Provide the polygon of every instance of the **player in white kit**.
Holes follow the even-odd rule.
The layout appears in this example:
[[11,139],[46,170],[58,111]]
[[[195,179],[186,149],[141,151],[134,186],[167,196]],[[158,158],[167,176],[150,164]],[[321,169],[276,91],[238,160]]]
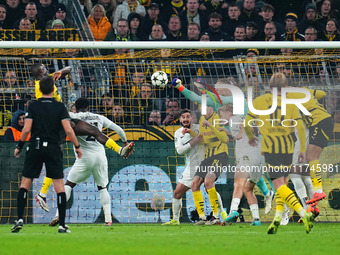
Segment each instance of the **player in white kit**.
[[[111,199],[106,187],[108,183],[108,165],[106,156],[104,146],[91,136],[77,136],[78,141],[83,151],[83,156],[81,160],[77,158],[69,173],[65,186],[66,199],[69,200],[72,189],[78,184],[87,180],[92,174],[99,191],[100,197],[100,201],[103,207],[105,222],[105,226],[112,226],[111,211]],[[80,98],[76,101],[75,106],[78,113],[70,113],[71,119],[80,119],[96,127],[101,131],[104,127],[116,131],[122,140],[124,147],[129,144],[123,129],[105,117],[104,116],[88,112],[89,102],[86,98]],[[58,224],[58,215],[51,221],[50,225],[54,226]],[[130,146],[135,146],[131,142]]]
[[230,131],[235,140],[235,156],[237,161],[234,183],[233,199],[232,199],[229,216],[227,217],[226,222],[228,223],[232,222],[234,218],[238,217],[238,213],[237,211],[240,201],[244,193],[247,199],[253,218],[252,225],[257,226],[261,225],[259,214],[258,202],[254,193],[254,188],[256,184],[262,177],[263,172],[262,166],[266,165],[263,155],[261,155],[261,146],[259,142],[257,146],[249,146],[249,140],[243,128],[244,116],[240,115],[233,115],[233,104],[227,104],[219,108],[219,116],[224,120],[228,120]]
[[[180,117],[180,122],[183,127],[182,127],[175,132],[174,137],[175,147],[178,154],[186,156],[186,167],[179,180],[177,184],[172,202],[173,218],[172,220],[161,225],[179,225],[180,223],[179,219],[182,206],[182,198],[186,191],[188,191],[191,187],[192,182],[194,178],[196,170],[196,166],[199,166],[201,162],[204,158],[205,149],[204,145],[200,144],[203,139],[202,135],[199,135],[199,124],[191,124],[191,114],[189,109],[182,109]],[[224,219],[228,216],[223,208],[222,200],[218,192],[219,210],[222,217]],[[183,129],[188,128],[198,134],[194,138],[188,133],[183,134]]]

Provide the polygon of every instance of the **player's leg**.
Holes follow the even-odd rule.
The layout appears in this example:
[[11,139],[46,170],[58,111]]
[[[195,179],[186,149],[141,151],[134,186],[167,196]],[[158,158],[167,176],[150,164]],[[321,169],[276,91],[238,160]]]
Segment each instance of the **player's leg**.
[[65,222],[66,212],[66,204],[67,200],[64,186],[63,179],[53,179],[53,183],[55,191],[57,194],[57,203],[59,218],[59,227],[58,232],[61,233],[70,233],[70,231],[67,226],[66,228]]
[[[76,183],[73,183],[67,180],[64,187],[66,199],[66,204],[69,199],[70,199],[72,190],[76,185]],[[57,210],[55,216],[48,225],[53,227],[58,225],[59,223],[60,225],[59,214],[59,210]]]
[[302,218],[306,228],[306,232],[309,233],[312,227],[313,215],[305,211],[301,205],[291,189],[286,185],[287,177],[289,173],[290,166],[292,162],[293,154],[273,154],[265,153],[265,160],[267,164],[267,170],[273,180],[274,187],[276,191],[276,201],[277,205],[276,209],[276,213],[273,221],[270,225],[267,232],[269,234],[275,234],[281,222],[283,209],[284,209],[284,203],[295,210],[300,216]]
[[200,219],[196,224],[197,225],[204,225],[206,222],[206,217],[204,211],[204,203],[203,196],[201,192],[200,187],[204,181],[205,180],[201,177],[197,175],[196,175],[192,183],[191,187],[196,208]]
[[47,212],[49,212],[49,210],[46,199],[48,190],[49,188],[52,184],[52,179],[47,177],[45,177],[43,183],[42,187],[39,193],[37,195],[36,193],[35,200],[37,201],[41,208]]
[[304,182],[303,182],[301,174],[302,170],[302,166],[300,165],[296,166],[292,166],[291,171],[293,172],[290,174],[290,178],[294,186],[295,191],[299,198],[302,205],[304,209],[307,209],[308,207],[309,206],[305,203],[308,201],[307,192]]
[[186,191],[187,191],[191,188],[187,186],[180,182],[178,182],[175,190],[173,195],[172,204],[173,219],[170,221],[166,223],[162,224],[163,225],[179,225],[180,223],[179,221],[181,209],[182,209],[182,198]]
[[251,181],[248,180],[245,184],[244,189],[244,193],[247,199],[252,215],[253,218],[252,223],[251,225],[256,226],[262,225],[261,224],[259,214],[259,210],[258,203],[257,199],[254,193],[254,191],[255,183]]
[[243,189],[248,177],[249,177],[249,173],[247,173],[241,172],[239,166],[236,170],[234,178],[234,184],[233,197],[231,202],[230,211],[228,216],[225,221],[227,223],[233,222],[235,218],[239,217],[239,213],[237,212],[240,202],[241,199],[243,195]]
[[[307,200],[307,204],[313,203],[318,201],[322,199],[326,196],[324,192],[323,191],[321,175],[321,171],[320,164],[319,159],[322,152],[323,148],[313,144],[309,144],[308,149],[307,161],[309,162],[310,173],[312,180],[313,185],[315,192],[312,199],[308,201]],[[318,168],[320,171],[317,171]]]
[[96,184],[97,185],[100,196],[100,201],[103,209],[104,215],[104,220],[105,222],[103,226],[112,226],[111,202],[111,198],[109,193],[107,189],[107,186],[109,182],[108,177],[108,166],[107,159],[105,154],[98,153],[98,154],[93,155],[93,157],[87,159],[85,163],[90,171],[89,174],[92,172],[93,177]]
[[105,224],[102,226],[111,226],[112,224],[111,205],[111,198],[109,193],[106,187],[97,186],[100,196],[100,201],[103,208]]
[[221,196],[220,196],[219,192],[217,192],[218,200],[218,210],[222,218],[223,223],[226,219],[228,215],[224,208]]
[[21,182],[19,191],[17,197],[17,220],[15,221],[15,225],[11,228],[11,232],[16,233],[14,232],[18,232],[22,229],[23,225],[23,216],[24,212],[27,202],[28,192],[33,182],[33,179],[24,177],[22,177],[22,181]]
[[74,121],[76,120],[72,119],[75,123],[76,124],[73,129],[74,129],[76,135],[84,135],[93,136],[97,141],[118,153],[121,147],[114,141],[112,139],[105,135],[97,128],[84,121],[80,120]]
[[272,223],[268,229],[268,234],[275,234],[279,225],[281,221],[284,204],[285,203],[296,211],[300,216],[303,220],[306,227],[306,232],[309,233],[313,225],[312,223],[313,217],[311,213],[306,212],[301,205],[291,189],[286,185],[284,176],[272,180],[275,188],[276,188],[276,204],[277,202],[276,214]]
[[205,224],[208,225],[215,225],[220,223],[219,219],[218,210],[218,197],[217,192],[215,186],[215,181],[217,178],[216,174],[213,172],[208,172],[204,180],[204,184],[209,196],[209,199],[213,214],[211,219]]
[[265,208],[265,214],[268,214],[270,211],[272,207],[272,201],[275,194],[275,192],[271,190],[269,190],[267,186],[263,176],[262,176],[258,182],[256,184],[264,196]]
[[309,136],[309,142],[307,160],[309,164],[310,172],[315,192],[313,196],[307,203],[308,204],[316,205],[318,202],[326,197],[326,195],[323,191],[321,176],[321,166],[319,160],[322,151],[324,147],[327,147],[328,141],[332,135],[334,127],[334,123],[330,117],[321,121],[314,126],[310,127]]

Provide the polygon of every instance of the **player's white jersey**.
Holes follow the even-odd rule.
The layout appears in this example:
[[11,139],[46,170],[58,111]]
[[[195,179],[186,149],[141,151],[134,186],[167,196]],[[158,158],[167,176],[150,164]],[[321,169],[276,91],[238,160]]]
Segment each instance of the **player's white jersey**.
[[[194,138],[188,133],[183,135],[182,130],[183,132],[183,127],[182,127],[176,131],[174,135],[175,146],[176,150],[179,155],[186,155],[186,167],[184,171],[180,181],[187,187],[191,187],[191,183],[195,174],[196,166],[199,166],[202,160],[204,159],[205,149],[204,145],[197,144],[193,147],[190,146],[190,141]],[[198,134],[199,134],[199,124],[192,124],[191,130]]]
[[[250,155],[254,153],[258,155],[258,151],[261,150],[261,143],[259,142],[257,146],[250,146],[249,144],[249,140],[246,134],[243,131],[242,138],[240,139],[236,139],[235,151],[235,155],[237,156],[246,155]],[[235,138],[238,133],[239,133],[241,129],[241,125],[243,125],[245,116],[239,115],[235,115],[230,118],[229,123],[230,130],[232,134],[233,137]]]
[[[253,146],[249,145],[249,140],[244,131],[241,139],[235,139],[235,156],[237,163],[236,168],[250,173],[250,180],[256,183],[262,175],[262,168],[265,164],[264,156],[261,153],[261,144],[262,143],[258,142],[257,146]],[[241,124],[243,127],[244,116],[239,115],[235,115],[230,118],[229,123],[231,133],[234,138],[239,133],[241,129]],[[254,167],[258,166],[259,168]]]
[[[125,133],[122,128],[117,125],[104,116],[96,114],[89,112],[84,112],[74,113],[70,112],[70,117],[76,119],[80,119],[92,125],[97,127],[100,131],[104,128],[108,128],[112,130],[116,131],[121,138],[124,143],[126,139]],[[96,153],[104,153],[105,155],[105,150],[103,145],[97,141],[94,137],[90,136],[76,136],[83,152],[83,156],[91,156],[91,153],[95,152]]]

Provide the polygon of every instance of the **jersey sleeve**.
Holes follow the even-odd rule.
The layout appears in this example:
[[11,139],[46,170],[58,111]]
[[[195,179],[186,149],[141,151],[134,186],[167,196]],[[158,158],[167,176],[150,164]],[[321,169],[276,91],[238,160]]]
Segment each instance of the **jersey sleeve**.
[[313,90],[307,89],[310,91],[311,95],[312,95],[318,100],[319,100],[325,97],[326,96],[326,92],[325,92],[321,90]]
[[70,118],[75,119],[79,119],[79,116],[76,114],[72,112],[69,112]]
[[121,127],[114,123],[104,116],[100,115],[99,115],[102,121],[103,125],[103,127],[105,127],[117,132],[118,136],[119,135],[123,142],[126,142],[127,140],[126,135],[124,131]]
[[[189,90],[190,89],[185,88],[181,93],[188,99],[191,101],[201,104],[202,102],[202,97],[194,92]],[[216,100],[216,103],[220,103],[219,102],[218,98],[214,96],[214,97],[215,101],[213,99],[209,96],[207,96],[207,106],[211,107],[215,107],[215,102]],[[234,102],[233,101],[231,96],[229,97],[220,97],[222,102],[222,105],[225,104]]]
[[27,111],[25,115],[25,118],[32,119],[33,119],[32,110],[32,103],[28,105],[28,107]]
[[176,132],[175,135],[174,139],[176,152],[180,155],[183,155],[191,148],[190,141],[186,144],[183,144],[183,142],[181,138],[180,137],[180,132]]
[[66,119],[70,119],[70,116],[68,111],[66,107],[61,103],[62,104],[61,119],[62,120]]

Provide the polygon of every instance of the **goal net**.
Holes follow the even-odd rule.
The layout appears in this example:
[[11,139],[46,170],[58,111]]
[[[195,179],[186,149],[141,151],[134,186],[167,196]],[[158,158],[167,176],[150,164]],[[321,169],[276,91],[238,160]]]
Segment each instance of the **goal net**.
[[[201,115],[200,105],[187,99],[176,89],[168,85],[163,88],[152,86],[151,76],[155,71],[162,70],[168,75],[169,85],[175,77],[181,79],[185,87],[200,95],[201,91],[192,84],[199,79],[210,86],[214,86],[218,79],[224,79],[246,92],[248,87],[252,87],[256,97],[269,91],[268,85],[271,75],[276,72],[284,72],[293,86],[320,89],[328,94],[322,102],[334,119],[335,125],[333,136],[321,156],[320,163],[327,165],[327,170],[321,173],[327,198],[318,204],[321,212],[319,221],[333,222],[340,221],[339,164],[340,132],[340,63],[337,50],[332,49],[314,50],[299,49],[285,50],[276,56],[266,55],[265,48],[253,47],[249,42],[249,49],[182,49],[175,47],[148,49],[139,48],[136,42],[134,48],[129,43],[130,50],[116,50],[116,54],[96,57],[78,57],[84,49],[75,49],[79,54],[71,57],[27,55],[18,56],[9,50],[0,57],[1,86],[0,91],[0,120],[2,137],[10,124],[13,114],[18,110],[27,110],[28,101],[35,99],[34,82],[30,69],[35,63],[43,63],[51,74],[67,66],[72,66],[71,74],[55,83],[64,103],[70,110],[78,97],[87,97],[91,103],[91,111],[102,114],[124,128],[128,140],[136,142],[136,151],[126,162],[112,151],[106,150],[109,166],[109,183],[108,188],[112,201],[112,216],[116,222],[127,223],[144,223],[165,222],[172,218],[172,196],[177,183],[185,167],[185,158],[176,153],[174,145],[174,132],[181,127],[177,115],[171,118],[167,116],[174,113],[180,108],[190,108],[193,114],[193,121],[197,122]],[[23,165],[23,157],[19,160],[15,160],[12,155],[15,144],[2,142],[0,148],[1,159],[0,182],[0,223],[12,222],[16,216],[16,198]],[[72,223],[91,223],[103,221],[103,214],[96,185],[92,177],[88,181],[75,187],[68,205],[66,221]],[[34,200],[34,195],[39,192],[44,178],[43,173],[40,178],[35,180],[29,195],[29,202],[25,217],[28,222],[37,223],[49,223],[56,210],[56,194],[50,189],[47,199],[51,213],[46,213],[38,207]],[[221,195],[224,206],[229,213],[233,189],[233,179],[224,174],[216,181],[216,189]],[[190,222],[194,215],[195,207],[190,190],[184,195],[181,222]],[[66,142],[64,150],[65,181],[75,159],[72,146]],[[274,209],[268,215],[264,214],[263,194],[256,188],[255,192],[259,202],[261,221],[272,221]],[[240,203],[246,221],[252,221],[248,205],[245,199]],[[232,138],[229,143],[229,163],[235,166],[234,146],[235,142]],[[207,194],[202,186],[206,208],[205,213],[209,214],[211,210]],[[119,140],[119,135],[109,130],[103,131],[115,140]],[[290,220],[297,221],[299,217],[294,212]]]

